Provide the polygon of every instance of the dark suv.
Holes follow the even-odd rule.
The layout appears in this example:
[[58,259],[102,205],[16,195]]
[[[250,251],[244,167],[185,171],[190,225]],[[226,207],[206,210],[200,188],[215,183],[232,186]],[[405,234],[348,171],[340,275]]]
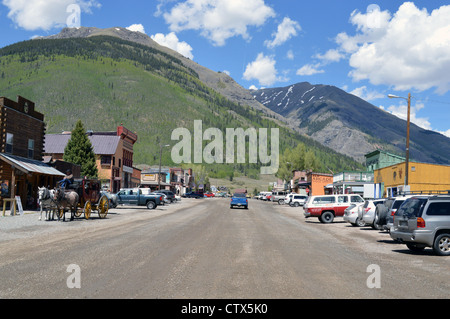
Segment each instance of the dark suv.
[[432,247],[435,253],[442,256],[450,256],[450,195],[421,195],[412,197],[406,200],[397,211],[394,217],[394,223],[390,233],[392,239],[405,243],[410,250],[415,251],[421,251],[427,247]]
[[175,195],[172,191],[166,190],[159,190],[158,192],[164,193],[167,197],[167,198],[172,204],[176,199],[175,200]]
[[376,206],[374,224],[374,228],[380,230],[385,230],[389,232],[393,224],[393,217],[395,213],[403,203],[407,199],[414,195],[399,195],[399,196],[387,198],[383,203]]

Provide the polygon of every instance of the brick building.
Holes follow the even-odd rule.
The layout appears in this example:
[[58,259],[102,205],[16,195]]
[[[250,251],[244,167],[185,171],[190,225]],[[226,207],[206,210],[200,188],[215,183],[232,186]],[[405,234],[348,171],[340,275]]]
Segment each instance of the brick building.
[[35,103],[18,95],[18,101],[16,102],[4,97],[0,97],[0,127],[1,131],[0,152],[0,165],[1,199],[2,205],[4,199],[20,196],[22,207],[27,208],[37,208],[37,192],[39,186],[55,186],[57,180],[59,180],[65,175],[57,170],[42,162],[43,156],[45,130],[44,115],[35,110]]
[[[133,167],[133,146],[137,140],[137,135],[120,125],[115,132],[96,132],[88,131],[87,135],[93,147],[98,171],[98,177],[101,181],[103,188],[109,190],[114,193],[118,192],[121,188],[137,187],[140,182],[140,170]],[[53,160],[63,160],[64,150],[71,136],[71,132],[65,132],[61,134],[47,134],[46,138],[44,154],[47,156],[51,156]]]

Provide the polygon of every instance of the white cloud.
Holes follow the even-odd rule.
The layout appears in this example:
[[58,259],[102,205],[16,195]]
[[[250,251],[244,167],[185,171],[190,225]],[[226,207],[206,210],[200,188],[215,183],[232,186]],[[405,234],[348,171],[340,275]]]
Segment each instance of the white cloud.
[[287,54],[286,55],[287,59],[292,60],[294,60],[295,57],[293,52],[292,50],[288,50]]
[[364,86],[357,88],[350,92],[352,94],[359,97],[364,100],[369,101],[386,97],[387,96],[383,94],[369,89],[365,86]]
[[450,5],[443,6],[428,13],[426,9],[419,10],[412,2],[404,2],[393,16],[387,11],[376,10],[365,14],[356,11],[352,13],[350,20],[358,31],[356,35],[350,36],[345,33],[341,33],[335,38],[340,51],[349,54],[349,64],[353,69],[350,74],[354,81],[367,80],[376,85],[390,85],[396,90],[408,90],[415,89],[421,91],[435,87],[437,92],[442,94],[450,90],[450,36]]
[[44,1],[40,0],[2,0],[2,4],[6,6],[9,10],[9,11],[7,16],[15,23],[17,27],[32,31],[37,30],[43,30],[47,31],[53,28],[67,26],[69,17],[74,11],[71,10],[67,12],[70,5],[78,5],[80,12],[91,13],[91,9],[100,7],[100,4],[95,0],[48,0]]
[[296,75],[307,76],[323,73],[326,72],[321,68],[332,62],[338,62],[346,56],[338,50],[334,49],[330,49],[324,54],[317,54],[312,57],[319,62],[315,63],[307,64],[297,70]]
[[273,48],[281,45],[287,41],[291,38],[295,36],[297,36],[297,31],[301,31],[301,27],[300,24],[296,21],[294,21],[287,17],[285,17],[282,22],[282,23],[278,25],[277,31],[273,35],[274,39],[270,42],[269,40],[265,41],[265,45],[269,48]]
[[321,65],[319,64],[307,64],[297,70],[296,74],[302,76],[308,76],[316,74],[324,73],[324,70],[321,70],[319,69]]
[[139,32],[145,34],[145,30],[143,25],[141,24],[134,24],[130,26],[125,29],[135,32]]
[[445,136],[450,138],[450,128],[449,130],[442,132],[438,132],[444,135]]
[[329,62],[338,62],[346,56],[338,50],[334,49],[330,49],[324,54],[316,54],[314,57],[320,60],[322,60],[322,63],[325,64]]
[[249,90],[258,90],[258,89],[255,85],[251,85],[249,88]]
[[240,36],[245,39],[249,39],[248,26],[260,26],[264,24],[268,18],[274,17],[275,13],[273,9],[265,4],[263,0],[248,0],[244,1],[238,0],[187,0],[177,4],[169,11],[163,14],[165,20],[169,25],[170,30],[176,32],[187,30],[193,30],[200,31],[201,35],[208,39],[216,46],[223,46],[228,38]]
[[[430,122],[429,123],[428,118],[424,118],[418,117],[417,113],[422,109],[424,108],[424,104],[419,103],[410,107],[410,121],[420,127],[427,130],[432,130]],[[407,105],[403,104],[399,104],[401,105],[392,105],[387,108],[387,111],[396,116],[404,120],[407,120]]]
[[174,32],[172,32],[166,35],[165,35],[161,33],[157,33],[157,34],[151,36],[151,38],[159,44],[163,46],[165,46],[171,49],[192,60],[193,60],[194,57],[192,53],[193,48],[187,43],[183,41],[179,41],[178,37],[177,36]]
[[269,86],[273,84],[278,81],[282,81],[286,80],[281,78],[276,74],[278,73],[275,67],[276,62],[274,58],[269,56],[265,56],[263,53],[259,53],[255,61],[248,64],[244,73],[243,78],[246,80],[250,80],[257,79],[261,85]]

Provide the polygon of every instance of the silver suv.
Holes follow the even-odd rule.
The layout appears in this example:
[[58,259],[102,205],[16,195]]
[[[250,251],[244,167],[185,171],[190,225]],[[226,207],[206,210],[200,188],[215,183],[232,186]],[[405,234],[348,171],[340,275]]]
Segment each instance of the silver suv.
[[450,195],[444,195],[430,196],[423,195],[419,196],[415,196],[406,200],[396,212],[394,218],[394,223],[390,233],[392,239],[405,243],[410,250],[415,251],[421,251],[427,247],[432,247],[435,253],[442,256],[450,256]]

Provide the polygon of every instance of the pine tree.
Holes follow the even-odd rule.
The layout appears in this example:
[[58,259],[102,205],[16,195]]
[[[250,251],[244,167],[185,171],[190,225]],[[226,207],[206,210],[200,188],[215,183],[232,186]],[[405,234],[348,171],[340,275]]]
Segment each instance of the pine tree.
[[63,161],[64,161],[79,165],[81,166],[81,176],[86,176],[90,178],[97,178],[98,172],[96,164],[95,155],[93,151],[93,147],[87,135],[81,120],[78,120],[66,147],[64,151]]

